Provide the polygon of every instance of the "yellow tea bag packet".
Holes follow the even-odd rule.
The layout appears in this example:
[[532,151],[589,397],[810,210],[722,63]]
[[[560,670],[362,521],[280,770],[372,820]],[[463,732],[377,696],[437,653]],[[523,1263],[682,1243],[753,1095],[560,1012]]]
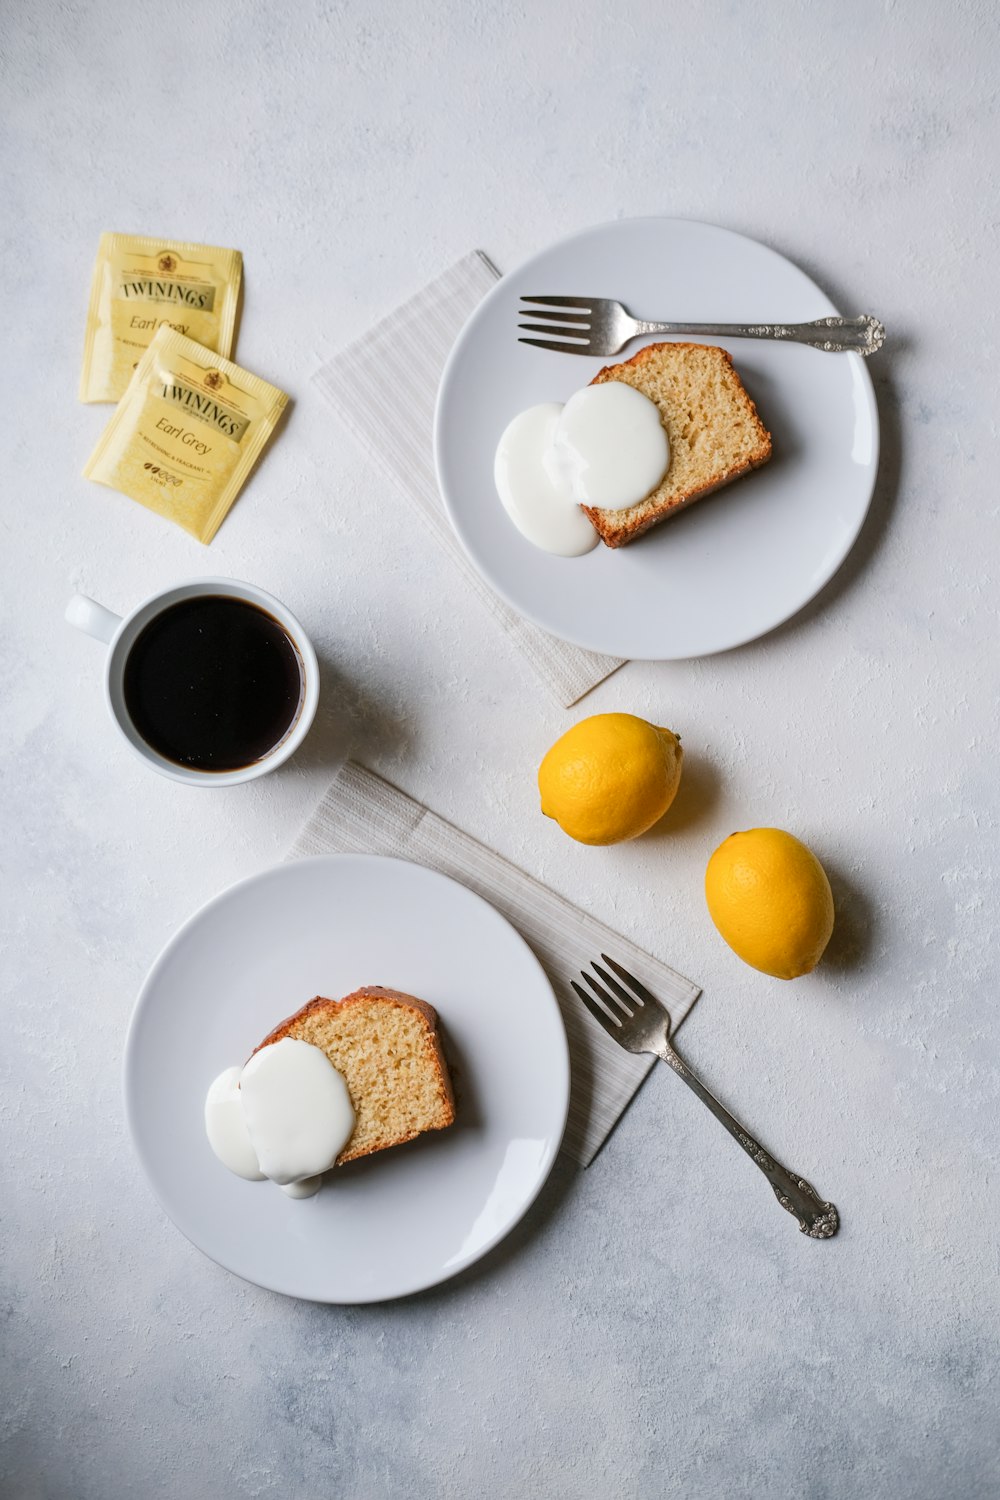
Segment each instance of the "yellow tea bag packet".
[[241,489],[288,402],[285,393],[165,325],[159,329],[140,360],[125,393],[86,466],[84,476],[119,491],[186,529],[202,542],[209,543]]
[[118,401],[124,393],[138,361],[160,326],[167,324],[226,358],[231,354],[242,271],[242,257],[239,251],[178,241],[105,233],[101,239],[93,276],[79,395],[83,402]]

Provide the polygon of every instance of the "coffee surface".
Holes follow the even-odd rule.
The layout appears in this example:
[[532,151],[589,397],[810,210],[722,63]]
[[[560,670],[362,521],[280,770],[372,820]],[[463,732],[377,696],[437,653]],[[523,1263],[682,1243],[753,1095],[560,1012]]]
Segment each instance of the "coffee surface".
[[165,758],[192,769],[221,772],[239,769],[261,760],[283,740],[298,716],[303,692],[303,671],[300,656],[284,628],[269,614],[251,603],[224,596],[202,596],[176,603],[160,613],[138,635],[125,664],[123,688],[127,711],[142,738]]

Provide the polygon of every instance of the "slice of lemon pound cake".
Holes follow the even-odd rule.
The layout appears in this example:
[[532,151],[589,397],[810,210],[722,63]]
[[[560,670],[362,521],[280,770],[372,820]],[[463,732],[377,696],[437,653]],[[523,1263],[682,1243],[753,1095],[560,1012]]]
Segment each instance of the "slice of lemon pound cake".
[[455,1119],[454,1096],[433,1007],[411,995],[377,986],[364,987],[338,1001],[318,996],[274,1029],[255,1051],[289,1036],[320,1048],[345,1081],[356,1116],[355,1128],[337,1160],[337,1165],[407,1142],[423,1132],[449,1127]]
[[771,437],[734,368],[731,356],[723,348],[690,343],[663,342],[645,346],[630,360],[601,369],[591,384],[618,381],[631,385],[657,405],[669,442],[670,458],[662,481],[646,498],[624,510],[583,507],[605,545],[618,549],[686,506],[766,462],[772,455]]

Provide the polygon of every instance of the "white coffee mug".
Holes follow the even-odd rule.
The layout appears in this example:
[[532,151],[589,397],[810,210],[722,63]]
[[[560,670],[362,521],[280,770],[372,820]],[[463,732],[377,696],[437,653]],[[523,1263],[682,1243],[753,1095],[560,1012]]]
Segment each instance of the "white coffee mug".
[[[196,786],[220,786],[248,782],[278,767],[297,751],[313,723],[319,701],[319,669],[315,650],[298,620],[277,599],[253,585],[230,579],[211,577],[182,583],[151,596],[123,619],[87,596],[76,594],[66,608],[66,621],[108,645],[104,677],[105,697],[111,717],[134,752],[159,773],[173,780]],[[123,680],[126,660],[139,634],[162,610],[199,596],[230,597],[254,605],[271,615],[289,636],[300,658],[303,681],[298,715],[284,738],[265,757],[237,769],[218,772],[183,766],[161,755],[140,735],[129,714],[124,697]]]

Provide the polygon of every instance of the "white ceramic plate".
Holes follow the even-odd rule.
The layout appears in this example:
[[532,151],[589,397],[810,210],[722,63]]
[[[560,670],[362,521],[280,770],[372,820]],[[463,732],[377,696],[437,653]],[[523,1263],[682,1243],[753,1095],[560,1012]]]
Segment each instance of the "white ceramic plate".
[[519,410],[544,401],[564,401],[607,364],[630,357],[650,339],[635,341],[613,360],[557,354],[517,343],[520,295],[585,295],[618,298],[638,317],[725,322],[806,321],[839,311],[803,272],[771,249],[731,231],[691,221],[653,218],[613,222],[561,241],[497,283],[469,320],[450,355],[441,381],[435,423],[435,452],[440,488],[455,530],[481,575],[518,611],[558,636],[591,649],[626,657],[664,660],[706,655],[743,644],[781,624],[806,604],[835,573],[859,533],[873,492],[878,456],[878,416],[870,377],[861,357],[751,340],[709,340],[727,346],[774,440],[774,455],[766,466],[692,507],[622,550],[598,547],[582,558],[556,558],[534,548],[515,530],[496,495],[492,474],[495,449],[504,427]]
[[[361,855],[304,859],[273,868],[229,888],[197,912],[166,945],[143,986],[132,1018],[125,1055],[125,1102],[134,1143],[159,1200],[178,1228],[205,1254],[249,1281],[289,1295],[331,1303],[362,1303],[404,1295],[443,1281],[481,1257],[519,1221],[547,1178],[561,1140],[568,1106],[569,1072],[567,1044],[558,1006],[542,968],[519,934],[485,901],[445,876],[402,861]],[[333,1172],[315,1198],[294,1202],[269,1182],[250,1183],[231,1175],[213,1156],[204,1134],[203,1107],[207,1087],[224,1067],[242,1062],[273,1025],[318,993],[338,998],[367,982],[414,992],[438,1008],[454,1070],[459,1112],[454,1127]]]

